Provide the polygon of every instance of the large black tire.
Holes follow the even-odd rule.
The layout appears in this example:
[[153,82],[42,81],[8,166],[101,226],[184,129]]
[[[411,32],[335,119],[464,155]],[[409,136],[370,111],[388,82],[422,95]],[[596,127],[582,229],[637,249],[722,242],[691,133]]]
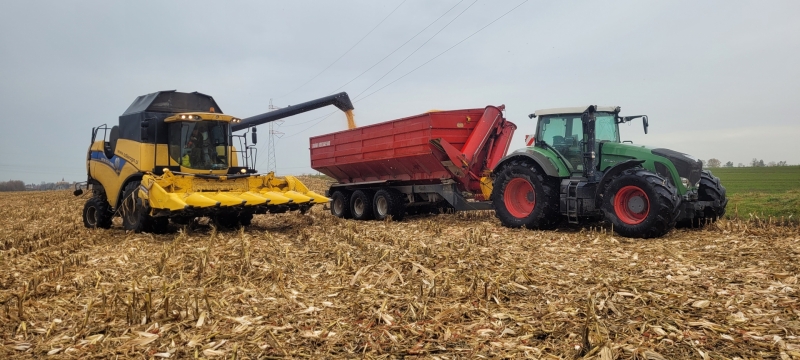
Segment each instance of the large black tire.
[[337,217],[341,218],[348,219],[352,218],[352,213],[350,210],[350,200],[351,194],[347,191],[338,190],[333,192],[331,196],[331,201],[330,206],[331,214]]
[[373,192],[366,190],[356,190],[352,195],[350,201],[350,210],[354,219],[359,220],[369,220],[373,219],[373,205],[372,207]]
[[547,230],[556,228],[562,219],[559,210],[559,180],[542,174],[533,163],[520,160],[514,160],[497,170],[493,185],[492,202],[496,216],[505,227],[517,228],[524,226],[531,229],[538,229]]
[[393,220],[402,220],[405,214],[405,204],[403,194],[396,190],[392,189],[380,189],[375,194],[373,200],[373,211],[375,219],[379,220],[383,220],[390,216],[391,216]]
[[703,213],[704,221],[706,220],[715,221],[725,214],[728,201],[725,187],[720,184],[720,179],[707,170],[702,170],[701,177],[698,193],[699,201],[719,201],[719,206],[706,207]]
[[243,212],[239,214],[239,224],[243,226],[249,226],[252,224],[252,220],[254,216],[254,214],[249,212]]
[[106,199],[94,195],[93,197],[89,198],[85,204],[83,211],[83,218],[84,226],[88,228],[100,228],[107,229],[111,227],[113,214],[110,210],[110,205]]
[[231,229],[235,229],[239,227],[240,223],[239,215],[236,213],[222,213],[224,214],[219,214],[212,216],[212,221],[214,225],[218,228]]
[[616,232],[621,236],[636,238],[654,238],[663,236],[674,228],[678,217],[680,199],[676,188],[659,175],[640,168],[632,168],[624,171],[610,181],[603,194],[603,203],[601,208],[605,214],[606,220],[612,223]]
[[168,219],[163,217],[159,218],[154,218],[149,215],[150,209],[149,204],[138,196],[138,189],[140,185],[140,181],[131,181],[124,187],[122,203],[120,205],[120,213],[122,217],[124,230],[132,230],[136,233],[143,232],[162,233],[167,231],[168,223]]

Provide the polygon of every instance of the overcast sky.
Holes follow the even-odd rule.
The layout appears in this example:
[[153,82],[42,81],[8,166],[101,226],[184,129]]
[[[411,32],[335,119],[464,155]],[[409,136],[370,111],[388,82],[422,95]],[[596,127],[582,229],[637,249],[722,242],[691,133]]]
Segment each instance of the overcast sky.
[[[748,163],[751,158],[800,164],[800,126],[797,107],[800,91],[800,1],[527,1],[488,27],[484,27],[519,4],[522,0],[372,1],[134,1],[3,1],[0,5],[0,135],[0,180],[47,181],[86,181],[85,160],[92,127],[105,123],[112,125],[137,96],[161,90],[196,91],[212,95],[224,112],[242,118],[266,112],[270,97],[277,106],[295,104],[340,91],[362,97],[419,68],[354,105],[357,125],[366,125],[436,109],[472,108],[506,104],[506,118],[519,125],[511,149],[522,147],[525,134],[532,133],[536,124],[525,116],[537,109],[592,104],[622,106],[622,115],[649,114],[650,135],[643,135],[640,122],[621,128],[623,139],[685,152],[699,158]],[[278,174],[311,174],[308,137],[346,129],[346,119],[341,111],[324,120],[314,120],[335,110],[331,107],[289,118],[278,129],[286,134],[277,144]],[[266,170],[267,125],[260,126],[260,169]],[[365,74],[345,85],[439,18],[431,26]]]

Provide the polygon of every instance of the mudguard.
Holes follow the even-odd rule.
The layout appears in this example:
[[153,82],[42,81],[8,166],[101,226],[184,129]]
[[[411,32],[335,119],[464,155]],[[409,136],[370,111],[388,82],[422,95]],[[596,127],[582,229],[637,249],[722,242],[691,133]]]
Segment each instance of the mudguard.
[[607,184],[616,176],[622,172],[628,169],[636,167],[640,167],[646,160],[637,160],[631,159],[616,164],[605,171],[596,189],[595,199],[599,202],[601,201],[601,195],[604,191]]
[[528,150],[516,151],[502,158],[492,171],[493,173],[513,159],[524,158],[532,160],[542,169],[547,176],[555,177],[559,177],[558,169],[553,165],[547,157],[537,152]]

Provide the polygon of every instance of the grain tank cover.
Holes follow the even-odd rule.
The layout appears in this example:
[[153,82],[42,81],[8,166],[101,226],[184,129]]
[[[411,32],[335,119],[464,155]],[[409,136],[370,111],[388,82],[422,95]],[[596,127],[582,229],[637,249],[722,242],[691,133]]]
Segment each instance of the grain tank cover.
[[123,116],[136,113],[145,112],[164,112],[169,113],[192,112],[209,112],[212,107],[216,113],[223,113],[212,97],[198,92],[186,93],[178,92],[174,90],[169,91],[162,91],[140,96],[136,99],[122,115]]
[[[196,92],[184,93],[171,90],[157,92],[145,95],[139,96],[119,118],[119,138],[132,140],[145,143],[167,143],[167,134],[164,119],[176,113],[187,112],[210,112],[223,113],[211,96]],[[142,138],[142,124],[146,119],[148,123],[146,134],[146,138]]]

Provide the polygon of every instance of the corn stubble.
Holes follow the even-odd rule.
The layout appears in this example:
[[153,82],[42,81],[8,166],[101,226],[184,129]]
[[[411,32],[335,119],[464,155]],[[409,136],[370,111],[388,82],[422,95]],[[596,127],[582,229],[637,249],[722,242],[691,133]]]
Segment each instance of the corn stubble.
[[[220,231],[202,223],[166,235],[128,234],[117,224],[110,230],[86,230],[79,217],[84,200],[66,192],[0,193],[0,358],[210,358],[243,359],[294,357],[549,358],[638,359],[800,358],[800,325],[797,286],[800,228],[774,219],[723,221],[700,230],[677,230],[662,239],[641,241],[620,238],[601,226],[545,232],[502,228],[490,211],[413,217],[401,222],[357,222],[335,218],[319,207],[306,214],[257,215],[252,226],[240,231]],[[302,178],[316,192],[326,187],[318,178]]]

